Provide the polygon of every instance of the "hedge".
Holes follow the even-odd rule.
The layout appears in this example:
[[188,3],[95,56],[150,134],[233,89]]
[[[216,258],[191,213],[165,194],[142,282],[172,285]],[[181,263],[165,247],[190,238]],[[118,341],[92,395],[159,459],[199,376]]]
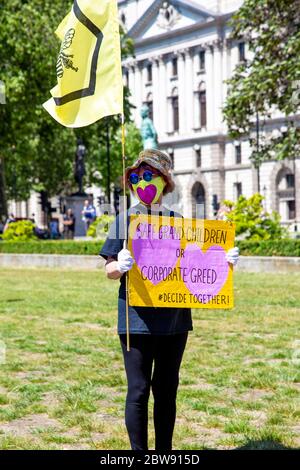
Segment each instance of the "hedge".
[[300,257],[300,239],[280,239],[278,240],[252,241],[242,240],[244,241],[238,241],[237,244],[240,249],[240,254],[247,256],[283,256]]
[[103,245],[104,241],[100,240],[96,241],[80,241],[66,240],[62,241],[50,240],[22,242],[0,242],[0,253],[40,254],[85,255],[98,255],[100,250]]
[[[63,254],[86,255],[98,255],[99,252],[104,242],[102,240],[94,241],[80,241],[66,240],[64,241],[41,241],[19,242],[0,242],[0,253],[20,253],[28,254],[32,253],[41,254]],[[236,242],[240,249],[240,254],[248,256],[293,256],[300,257],[300,239],[284,239],[282,240],[250,241],[245,240]]]

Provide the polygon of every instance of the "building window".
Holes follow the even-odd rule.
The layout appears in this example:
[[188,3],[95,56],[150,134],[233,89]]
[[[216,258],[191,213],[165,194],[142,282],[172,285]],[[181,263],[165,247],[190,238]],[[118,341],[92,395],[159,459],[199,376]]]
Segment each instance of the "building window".
[[194,144],[194,148],[196,160],[196,168],[200,168],[202,164],[202,160],[201,149],[200,145],[196,144],[195,146]]
[[200,182],[196,182],[193,187],[192,190],[192,217],[195,218],[205,219],[206,215],[205,191],[205,190],[203,186]]
[[173,148],[169,147],[167,151],[169,156],[170,157],[172,162],[171,167],[173,170],[174,168],[174,152]]
[[201,50],[199,53],[199,62],[200,70],[201,72],[205,71],[205,50]]
[[195,116],[195,120],[194,125],[196,129],[199,129],[206,128],[207,124],[207,108],[206,91],[206,87],[204,82],[201,82],[199,86],[197,91],[195,91],[195,96],[196,100],[195,105],[196,111]]
[[292,220],[296,218],[296,207],[295,200],[289,200],[291,201],[287,201],[287,207],[288,211],[287,216],[288,214],[288,220]]
[[206,97],[206,92],[205,90],[199,92],[199,98],[200,116],[200,127],[202,128],[206,127],[207,121],[207,116]]
[[149,117],[152,121],[153,119],[153,97],[152,93],[149,93],[146,98],[146,101],[143,103],[148,106],[149,110]]
[[238,45],[239,57],[239,62],[244,62],[246,60],[245,51],[245,44],[244,42],[240,42]]
[[178,75],[178,62],[176,57],[175,56],[172,60],[172,75],[173,77],[177,77]]
[[242,162],[242,157],[241,144],[239,144],[235,146],[235,160],[236,164],[241,164]]
[[280,216],[283,221],[288,221],[292,220],[296,218],[296,213],[295,190],[295,176],[289,168],[283,167],[279,172],[276,179],[276,194],[277,206],[279,209]]
[[237,182],[235,183],[234,184],[234,188],[235,200],[238,200],[239,198],[242,194],[242,184],[241,182]]
[[126,16],[124,12],[122,10],[121,15],[121,21],[123,26],[126,26]]
[[152,64],[148,64],[147,67],[147,82],[150,83],[152,82]]
[[129,84],[129,73],[128,69],[123,69],[123,75],[125,80],[125,84],[128,88]]
[[287,174],[286,177],[286,184],[287,188],[294,188],[295,186],[295,175],[293,174]]
[[173,119],[173,127],[174,131],[178,131],[179,129],[179,109],[178,96],[176,97],[172,97],[172,101]]
[[216,217],[220,208],[220,204],[218,200],[218,195],[216,194],[213,195],[212,205],[214,217]]
[[179,105],[178,92],[177,88],[174,88],[171,99],[172,110],[173,126],[173,131],[178,131],[179,129]]

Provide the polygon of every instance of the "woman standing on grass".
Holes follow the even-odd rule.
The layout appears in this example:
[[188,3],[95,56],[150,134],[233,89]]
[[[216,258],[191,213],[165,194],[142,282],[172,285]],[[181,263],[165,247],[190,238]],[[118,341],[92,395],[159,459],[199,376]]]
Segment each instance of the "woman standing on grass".
[[[172,439],[176,416],[176,398],[179,381],[179,371],[189,332],[193,328],[190,308],[129,307],[130,352],[126,346],[126,308],[125,273],[131,269],[134,261],[129,250],[123,249],[124,235],[124,220],[118,215],[99,254],[106,259],[106,271],[108,278],[121,281],[119,290],[118,311],[118,333],[122,349],[128,385],[125,414],[125,421],[132,450],[148,450],[148,401],[151,387],[154,399],[155,451],[172,451]],[[149,149],[141,152],[135,163],[126,169],[126,181],[130,189],[141,202],[127,211],[127,216],[140,213],[176,217],[183,217],[178,213],[169,210],[161,204],[163,195],[173,191],[175,186],[170,172],[172,159],[162,151]],[[236,265],[238,258],[238,248],[227,251],[227,261]]]

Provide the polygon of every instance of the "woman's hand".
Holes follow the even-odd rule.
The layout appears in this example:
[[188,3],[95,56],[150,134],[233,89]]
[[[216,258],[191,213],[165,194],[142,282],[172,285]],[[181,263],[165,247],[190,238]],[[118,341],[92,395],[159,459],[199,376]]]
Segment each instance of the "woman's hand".
[[234,248],[228,250],[226,254],[226,261],[234,266],[237,264],[239,257],[239,249],[238,247],[234,247]]
[[108,257],[105,267],[107,276],[110,280],[111,279],[117,280],[121,278],[123,274],[131,269],[134,261],[129,250],[123,248],[118,254],[118,258],[117,262],[113,257]]
[[120,273],[124,273],[130,270],[132,267],[134,263],[134,260],[129,250],[124,248],[118,254],[117,268]]

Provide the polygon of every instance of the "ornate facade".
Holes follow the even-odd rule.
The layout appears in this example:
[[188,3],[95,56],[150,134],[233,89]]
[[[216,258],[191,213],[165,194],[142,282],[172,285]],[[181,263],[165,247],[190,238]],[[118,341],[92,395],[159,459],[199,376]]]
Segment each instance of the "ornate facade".
[[[226,98],[227,88],[225,80],[229,78],[239,61],[243,61],[249,52],[245,43],[231,41],[228,22],[234,12],[241,4],[241,0],[192,0],[155,1],[143,0],[119,0],[120,19],[135,43],[135,58],[124,61],[124,79],[131,90],[135,123],[140,126],[140,109],[143,103],[148,103],[157,132],[160,148],[167,151],[173,159],[173,169],[177,184],[177,191],[168,202],[180,204],[184,216],[194,216],[196,203],[202,204],[202,216],[213,218],[219,203],[224,199],[235,200],[241,193],[248,197],[259,190],[265,197],[266,210],[276,210],[280,212],[283,222],[290,224],[293,231],[300,220],[300,189],[298,196],[295,189],[300,180],[300,161],[270,162],[262,164],[258,172],[249,161],[250,149],[248,140],[234,141],[228,138],[226,125],[223,120],[222,107]],[[260,121],[260,132],[268,133],[285,126],[284,120],[277,112],[274,117],[266,122]]]
[[[226,124],[223,120],[222,111],[227,91],[225,80],[230,77],[236,65],[248,55],[247,45],[242,42],[234,42],[229,39],[230,31],[228,22],[234,11],[241,5],[242,0],[175,0],[168,1],[156,0],[118,0],[120,20],[135,43],[135,58],[126,60],[123,65],[124,77],[131,91],[131,101],[135,107],[134,116],[137,126],[141,124],[140,109],[143,103],[148,103],[158,135],[159,147],[169,153],[173,160],[173,170],[177,189],[167,203],[177,203],[185,216],[194,216],[197,202],[202,208],[200,215],[213,219],[219,203],[224,199],[235,200],[241,193],[248,197],[259,190],[265,197],[265,209],[279,211],[283,222],[290,225],[292,231],[300,230],[300,160],[263,163],[258,171],[252,166],[249,156],[251,151],[248,140],[234,141],[228,138]],[[27,202],[11,202],[9,210],[19,217],[30,217],[34,212],[37,223],[42,226],[45,220],[35,193]],[[274,112],[272,119],[259,121],[260,134],[283,131],[287,124],[278,112]],[[96,199],[103,194],[101,188],[86,189]],[[56,217],[60,214],[58,198],[53,198],[52,205],[57,208]],[[300,116],[294,116],[295,121]]]

